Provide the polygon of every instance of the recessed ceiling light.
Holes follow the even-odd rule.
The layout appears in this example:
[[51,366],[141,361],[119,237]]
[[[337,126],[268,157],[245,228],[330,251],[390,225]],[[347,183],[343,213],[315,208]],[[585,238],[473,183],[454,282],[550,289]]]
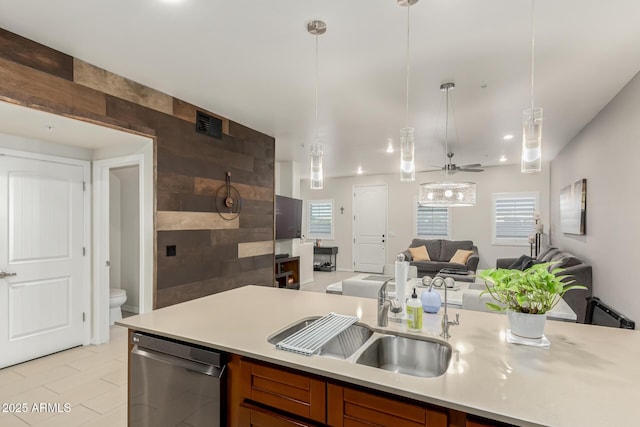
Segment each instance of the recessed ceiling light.
[[394,152],[393,141],[390,137],[388,140],[388,145],[386,151],[388,153],[392,153]]
[[506,162],[507,160],[506,156],[504,155],[502,155],[499,160],[501,162]]
[[361,175],[362,173],[363,175],[363,171],[361,166],[359,166],[357,172],[357,174]]
[[511,134],[507,134],[502,138],[505,140],[509,140],[513,139],[514,136]]

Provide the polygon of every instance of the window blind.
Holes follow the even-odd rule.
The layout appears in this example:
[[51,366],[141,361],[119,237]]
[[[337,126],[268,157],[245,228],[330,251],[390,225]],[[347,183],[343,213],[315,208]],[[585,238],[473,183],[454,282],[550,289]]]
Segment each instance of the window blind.
[[307,236],[311,238],[333,238],[333,205],[332,201],[309,201],[308,218],[308,231]]
[[418,203],[416,203],[416,231],[417,237],[447,237],[449,234],[449,218],[448,214],[449,212],[447,207],[438,207],[422,206]]
[[518,239],[527,240],[529,235],[534,231],[534,213],[536,209],[536,197],[523,197],[513,198],[505,197],[495,199],[495,220],[496,224],[495,231],[495,239]]

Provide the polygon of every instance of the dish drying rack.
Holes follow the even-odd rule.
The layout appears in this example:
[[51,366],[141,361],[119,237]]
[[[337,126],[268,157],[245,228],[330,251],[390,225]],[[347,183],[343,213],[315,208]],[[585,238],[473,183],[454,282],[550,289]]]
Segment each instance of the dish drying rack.
[[[322,346],[335,337],[339,335],[359,320],[357,317],[337,314],[332,312],[315,321],[276,344],[277,349],[288,351],[309,356],[318,353]],[[341,341],[348,341],[348,337],[342,337]]]

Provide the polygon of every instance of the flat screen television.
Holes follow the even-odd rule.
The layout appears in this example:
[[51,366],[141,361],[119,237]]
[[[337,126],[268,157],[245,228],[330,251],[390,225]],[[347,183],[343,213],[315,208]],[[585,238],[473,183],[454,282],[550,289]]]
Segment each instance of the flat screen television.
[[276,208],[275,212],[276,220],[276,240],[292,239],[301,237],[301,231],[302,209],[303,201],[299,199],[276,195]]

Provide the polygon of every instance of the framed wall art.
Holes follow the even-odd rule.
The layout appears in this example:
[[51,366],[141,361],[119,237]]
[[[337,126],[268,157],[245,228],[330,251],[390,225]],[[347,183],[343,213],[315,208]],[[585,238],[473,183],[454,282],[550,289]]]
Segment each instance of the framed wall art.
[[560,225],[562,233],[582,235],[586,234],[586,190],[587,186],[586,179],[581,179],[565,187],[560,190]]

